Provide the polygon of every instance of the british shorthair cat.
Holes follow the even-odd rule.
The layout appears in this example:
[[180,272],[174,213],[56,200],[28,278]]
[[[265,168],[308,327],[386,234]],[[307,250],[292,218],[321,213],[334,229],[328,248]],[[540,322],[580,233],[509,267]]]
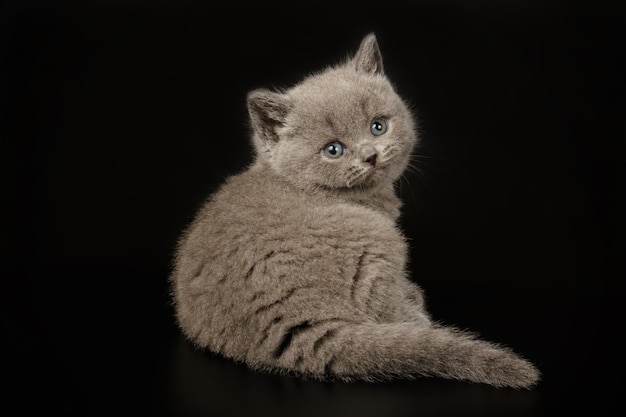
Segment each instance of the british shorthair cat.
[[183,334],[198,348],[209,350],[260,371],[278,372],[322,379],[375,381],[429,376],[488,384],[499,387],[528,388],[537,383],[540,374],[534,366],[509,349],[435,322],[426,310],[421,289],[407,277],[407,241],[396,223],[401,205],[393,186],[407,167],[417,136],[413,115],[385,75],[382,57],[374,33],[364,37],[356,54],[349,59],[310,76],[286,91],[277,92],[261,89],[248,93],[247,102],[256,157],[253,163],[241,173],[231,177],[207,201],[179,240],[170,281],[177,321]]

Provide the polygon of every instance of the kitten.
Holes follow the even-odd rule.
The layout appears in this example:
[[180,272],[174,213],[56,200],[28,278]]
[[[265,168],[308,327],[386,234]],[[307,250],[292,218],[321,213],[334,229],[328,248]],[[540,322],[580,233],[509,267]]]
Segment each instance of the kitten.
[[407,245],[396,223],[401,203],[394,193],[394,183],[406,168],[417,137],[412,114],[384,74],[382,57],[374,34],[367,35],[352,59],[308,77],[288,91],[276,92],[260,89],[248,93],[247,101],[257,159],[246,171],[230,178],[206,203],[179,242],[170,279],[178,325],[193,344],[245,364],[255,370],[289,373],[321,379],[362,380],[369,381],[430,376],[484,383],[499,387],[530,388],[540,379],[538,369],[508,349],[434,322],[426,310],[420,288],[406,277]]

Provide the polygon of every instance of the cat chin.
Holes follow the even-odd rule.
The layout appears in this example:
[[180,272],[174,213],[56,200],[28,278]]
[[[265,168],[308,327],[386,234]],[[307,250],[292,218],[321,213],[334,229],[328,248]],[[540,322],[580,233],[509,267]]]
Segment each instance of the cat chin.
[[389,169],[386,169],[386,167],[377,167],[371,169],[364,175],[352,184],[348,185],[347,188],[354,189],[362,191],[366,191],[375,190],[385,186],[386,185],[393,185],[393,180],[389,178],[390,174]]
[[375,172],[370,173],[366,177],[361,180],[346,187],[346,188],[359,191],[370,191],[379,188],[382,183],[380,179],[374,178],[377,176]]

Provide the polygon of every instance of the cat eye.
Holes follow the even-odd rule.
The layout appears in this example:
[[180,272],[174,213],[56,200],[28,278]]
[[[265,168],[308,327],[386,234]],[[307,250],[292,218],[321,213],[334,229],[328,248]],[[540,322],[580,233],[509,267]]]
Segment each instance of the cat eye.
[[370,127],[370,129],[371,133],[375,136],[380,136],[387,132],[387,128],[388,130],[387,122],[385,118],[379,117],[380,118],[376,118],[371,122]]
[[337,141],[334,141],[329,143],[324,147],[322,151],[323,155],[329,158],[334,159],[338,158],[342,156],[345,150],[345,148],[343,144]]

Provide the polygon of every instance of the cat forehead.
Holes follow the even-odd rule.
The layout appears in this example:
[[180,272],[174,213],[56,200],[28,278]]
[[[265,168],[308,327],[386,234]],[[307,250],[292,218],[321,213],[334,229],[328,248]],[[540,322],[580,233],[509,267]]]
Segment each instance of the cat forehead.
[[394,95],[389,83],[384,77],[359,74],[354,71],[338,69],[333,69],[307,78],[302,83],[292,90],[290,94],[297,104],[304,105],[310,104],[326,106],[344,106],[350,103],[369,103],[379,101],[386,101]]

